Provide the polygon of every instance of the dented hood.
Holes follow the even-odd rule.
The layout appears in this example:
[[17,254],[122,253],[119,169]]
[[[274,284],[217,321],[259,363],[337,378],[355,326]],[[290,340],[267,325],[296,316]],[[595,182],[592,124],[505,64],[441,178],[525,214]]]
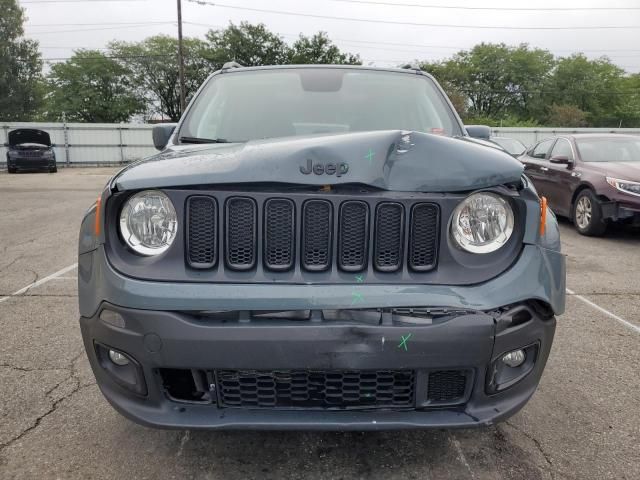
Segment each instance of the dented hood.
[[166,151],[128,166],[115,177],[112,186],[120,190],[213,184],[248,183],[266,182],[309,185],[364,184],[386,190],[399,191],[444,192],[475,190],[518,181],[523,173],[523,165],[506,153],[474,143],[466,138],[453,138],[415,132],[391,131],[376,131],[260,140],[231,144],[171,145]]

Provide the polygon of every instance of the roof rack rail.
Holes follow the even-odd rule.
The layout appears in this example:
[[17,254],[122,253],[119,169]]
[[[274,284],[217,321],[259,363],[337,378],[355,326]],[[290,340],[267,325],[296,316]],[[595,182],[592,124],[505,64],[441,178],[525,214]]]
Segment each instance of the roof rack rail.
[[419,64],[415,63],[408,63],[403,65],[399,68],[403,69],[407,69],[419,71],[423,71],[422,70]]
[[222,70],[234,68],[243,68],[244,66],[239,63],[235,61],[230,61],[225,63],[224,63],[222,67]]

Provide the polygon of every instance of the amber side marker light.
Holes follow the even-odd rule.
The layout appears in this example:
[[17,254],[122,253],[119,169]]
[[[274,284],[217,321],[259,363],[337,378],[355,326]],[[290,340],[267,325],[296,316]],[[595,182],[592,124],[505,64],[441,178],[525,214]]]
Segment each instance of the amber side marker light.
[[540,199],[540,210],[541,208],[540,217],[540,236],[544,236],[546,228],[547,206],[547,201],[546,197],[542,196]]
[[101,197],[98,197],[96,203],[95,220],[94,231],[97,238],[100,235],[101,231]]

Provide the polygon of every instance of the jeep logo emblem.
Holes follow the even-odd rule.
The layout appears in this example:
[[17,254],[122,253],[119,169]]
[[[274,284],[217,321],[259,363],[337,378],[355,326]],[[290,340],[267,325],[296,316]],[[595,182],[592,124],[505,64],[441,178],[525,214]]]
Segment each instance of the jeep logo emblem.
[[335,164],[337,163],[315,163],[314,165],[311,159],[307,159],[306,165],[300,166],[300,172],[305,175],[311,174],[312,172],[317,175],[327,174],[328,175],[336,175],[336,177],[340,177],[348,172],[349,168],[348,164],[346,162]]

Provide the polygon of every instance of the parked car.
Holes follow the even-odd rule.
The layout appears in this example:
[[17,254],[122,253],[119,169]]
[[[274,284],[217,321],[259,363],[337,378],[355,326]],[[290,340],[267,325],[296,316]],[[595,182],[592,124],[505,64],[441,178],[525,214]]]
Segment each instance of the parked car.
[[525,172],[534,184],[539,194],[545,196],[551,209],[557,214],[571,218],[579,233],[592,236],[603,235],[609,222],[620,222],[640,224],[640,137],[620,134],[576,134],[543,140],[532,147],[520,158],[525,166]]
[[155,126],[154,143],[161,153],[129,165],[113,177],[82,221],[78,255],[80,324],[86,352],[101,391],[117,411],[142,424],[174,428],[233,428],[366,430],[493,425],[518,411],[534,393],[546,364],[555,331],[555,316],[565,309],[565,268],[555,216],[543,208],[519,161],[503,152],[472,143],[444,92],[431,76],[421,71],[347,66],[295,66],[239,68],[227,65],[207,79],[177,125]]
[[31,170],[46,169],[52,173],[57,172],[57,166],[55,154],[49,134],[45,131],[37,129],[17,129],[9,132],[8,135],[7,168],[9,173],[15,173],[19,170]]
[[528,149],[522,142],[514,138],[493,136],[489,138],[489,141],[494,143],[498,145],[508,152],[511,156],[517,157],[521,156]]

